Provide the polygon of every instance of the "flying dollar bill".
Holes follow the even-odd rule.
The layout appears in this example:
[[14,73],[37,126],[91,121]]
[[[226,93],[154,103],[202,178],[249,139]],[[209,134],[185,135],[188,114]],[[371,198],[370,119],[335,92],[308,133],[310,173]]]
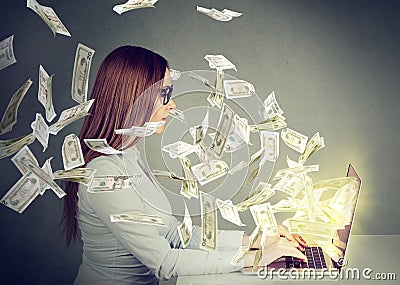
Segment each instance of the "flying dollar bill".
[[290,233],[303,234],[303,235],[307,234],[312,235],[324,237],[331,239],[335,236],[335,229],[332,225],[328,223],[314,222],[299,220],[290,219],[288,228]]
[[196,8],[197,11],[210,17],[218,21],[220,21],[224,22],[232,20],[234,18],[228,13],[224,13],[214,8],[210,9],[204,7],[198,6]]
[[211,144],[210,149],[215,155],[215,157],[220,158],[222,155],[225,148],[226,143],[232,124],[234,113],[226,104],[223,104],[217,128],[216,134]]
[[64,141],[62,147],[62,158],[63,162],[64,170],[70,170],[77,167],[81,166],[85,164],[84,158],[81,147],[80,141],[78,137],[74,134],[70,134],[64,138]]
[[217,73],[215,83],[215,87],[212,91],[207,98],[207,100],[210,104],[213,107],[217,106],[216,107],[220,109],[221,109],[223,104],[224,96],[223,82],[224,74],[223,70],[217,70]]
[[186,202],[185,205],[185,213],[183,221],[180,225],[177,226],[179,236],[181,241],[182,247],[183,248],[185,248],[188,244],[192,236],[192,220],[186,205]]
[[15,64],[16,60],[13,48],[13,41],[14,35],[11,36],[5,39],[0,42],[0,70],[1,70],[10,65]]
[[299,157],[298,161],[300,164],[304,164],[307,159],[313,154],[319,150],[325,147],[324,138],[322,137],[320,137],[319,132],[318,132],[313,135],[313,136],[309,141],[306,146],[304,151],[303,152]]
[[17,113],[21,102],[26,94],[32,83],[31,79],[28,79],[13,95],[0,122],[0,135],[1,135],[8,132],[12,130],[13,124],[14,126],[17,121]]
[[39,193],[39,179],[30,171],[28,171],[20,178],[14,186],[10,188],[10,189],[1,199],[1,204],[6,206],[19,213],[22,213],[33,201],[37,197]]
[[173,158],[182,158],[187,156],[192,153],[197,151],[197,147],[195,146],[182,141],[177,141],[177,142],[170,144],[165,145],[162,147],[162,151],[168,152],[172,159]]
[[271,189],[271,185],[267,183],[263,182],[260,181],[256,188],[254,190],[250,195],[243,199],[243,201],[238,204],[237,203],[237,207],[238,211],[244,211],[250,208],[251,206],[263,203],[274,195],[275,195],[275,191]]
[[277,115],[283,115],[284,111],[282,109],[279,105],[276,99],[274,90],[266,97],[266,98],[263,103],[264,103],[265,112],[266,118],[272,118]]
[[58,121],[50,126],[49,129],[49,133],[53,135],[57,135],[60,130],[79,119],[84,117],[88,114],[89,110],[94,102],[94,98],[84,103],[70,108],[63,111],[60,116]]
[[274,213],[279,212],[296,212],[298,208],[298,204],[297,199],[295,199],[291,197],[286,197],[288,198],[282,199],[280,201],[273,205],[271,205],[271,209],[272,209]]
[[224,10],[220,11],[226,15],[229,15],[233,17],[238,17],[242,15],[242,13],[240,12],[234,11],[227,9],[222,9]]
[[142,127],[136,126],[132,126],[131,128],[123,129],[115,129],[115,133],[118,134],[130,136],[143,137],[149,136],[155,133],[158,126],[162,125],[164,125],[158,122],[148,122],[146,123]]
[[265,204],[261,204],[255,205],[250,207],[250,211],[254,220],[256,224],[261,226],[263,232],[268,236],[273,236],[277,234],[278,232],[278,227],[276,219],[271,207],[270,203],[263,203]]
[[247,225],[243,224],[240,218],[237,207],[233,204],[231,200],[227,200],[225,201],[218,199],[216,199],[216,203],[220,212],[222,217],[226,220],[235,224],[239,226],[245,226]]
[[91,149],[97,152],[99,152],[105,154],[119,154],[123,152],[114,148],[109,145],[106,139],[84,139],[85,144]]
[[87,190],[88,192],[93,193],[113,192],[119,190],[130,188],[140,184],[142,180],[142,174],[136,174],[134,175],[108,175],[94,176]]
[[183,173],[185,178],[182,182],[180,193],[181,194],[186,197],[190,199],[191,197],[198,198],[199,198],[199,192],[198,185],[193,172],[190,160],[186,157],[183,157],[179,159],[182,166]]
[[147,225],[164,226],[166,226],[164,222],[161,217],[155,215],[139,214],[128,213],[124,213],[122,214],[111,214],[110,217],[110,221],[113,222],[122,222],[135,223]]
[[230,264],[234,265],[238,263],[242,260],[249,250],[247,246],[241,246],[235,254],[230,262]]
[[234,64],[228,60],[225,56],[221,55],[206,55],[204,58],[208,61],[209,65],[210,68],[218,70],[222,70],[233,69],[236,71],[236,68]]
[[337,178],[330,179],[326,180],[322,180],[315,183],[314,183],[313,187],[314,189],[325,188],[334,189],[336,190],[348,184],[357,182],[355,177],[339,177]]
[[301,175],[293,174],[294,173],[289,173],[281,178],[278,182],[273,188],[273,190],[278,190],[287,194],[291,196],[291,197],[295,197],[303,190],[305,186],[304,184],[304,180]]
[[200,249],[202,249],[211,252],[217,252],[217,229],[218,231],[217,225],[216,198],[204,192],[200,191],[201,220],[201,236]]
[[235,133],[239,135],[239,136],[246,144],[250,144],[251,146],[250,137],[250,127],[246,118],[242,118],[236,114],[235,114],[233,118],[233,126],[232,124]]
[[273,162],[277,160],[279,156],[279,132],[261,131],[260,134],[261,143],[261,147],[264,149],[266,158],[267,160]]
[[0,141],[0,159],[4,158],[13,154],[19,151],[21,148],[34,142],[35,138],[36,137],[32,133],[25,136],[23,136],[16,138],[4,141]]
[[309,172],[315,172],[319,171],[319,166],[317,163],[316,165],[312,165],[304,166],[303,165],[290,168],[281,169],[277,171],[273,179],[274,180],[279,179],[286,175],[290,173],[297,174],[306,174]]
[[264,152],[264,148],[263,150],[262,148],[256,152],[251,156],[249,161],[248,162],[242,161],[240,162],[231,169],[229,170],[229,174],[234,175],[238,173],[242,170],[246,168],[246,167],[250,167],[255,163],[261,159]]
[[179,181],[185,180],[185,178],[177,175],[176,173],[167,171],[159,170],[152,170],[153,175],[160,178],[167,178],[177,180],[181,180]]
[[72,95],[72,99],[79,103],[83,103],[87,101],[87,96],[89,76],[92,59],[95,52],[94,50],[80,43],[79,43],[76,50],[75,57],[73,72],[71,93]]
[[300,153],[303,153],[306,147],[308,139],[308,137],[300,133],[289,128],[287,128],[281,131],[281,137],[283,141],[284,141],[286,145]]
[[253,95],[255,95],[255,90],[254,85],[246,81],[237,79],[233,80],[224,80],[223,84],[224,86],[225,93],[225,97],[228,99],[232,99],[249,97]]
[[36,0],[27,0],[27,7],[31,9],[42,18],[42,19],[53,32],[54,37],[56,33],[71,37],[71,35],[67,29],[58,17],[53,9],[50,7],[43,6],[39,4]]
[[[236,151],[247,145],[239,135],[233,130],[231,130],[226,141],[226,143],[224,151],[228,153],[231,153]],[[211,139],[214,140],[215,134],[217,133],[210,133],[208,134]]]
[[304,188],[304,192],[307,203],[308,209],[309,221],[315,221],[315,198],[313,188],[313,183],[312,178],[306,175],[305,178]]
[[93,178],[96,171],[96,169],[86,168],[73,168],[75,169],[67,170],[59,170],[54,172],[54,179],[60,179],[62,180],[75,182],[84,184],[85,185],[89,185]]
[[43,148],[43,152],[47,149],[49,136],[49,128],[44,119],[40,113],[36,113],[36,120],[34,121],[34,125],[33,134],[40,143],[42,144]]
[[143,8],[147,8],[151,7],[154,8],[154,4],[159,1],[157,0],[128,0],[126,3],[117,5],[113,7],[113,11],[120,15],[125,12],[132,10]]
[[27,167],[26,167],[23,161],[28,160],[32,163],[38,165],[36,166],[40,166],[36,158],[29,148],[28,146],[24,146],[10,159],[22,174],[26,173],[31,170]]
[[229,168],[225,161],[221,160],[213,160],[212,164],[213,168],[211,172],[209,172],[209,167],[205,163],[201,163],[194,166],[192,168],[193,173],[197,179],[200,185],[204,185],[224,176],[228,173]]
[[49,123],[50,122],[56,117],[56,115],[53,104],[52,97],[52,79],[53,75],[49,76],[41,64],[39,67],[39,80],[38,97],[38,101],[44,106],[46,119]]
[[[52,179],[54,179],[53,171],[51,165],[51,161],[53,158],[54,157],[49,157],[42,166],[41,169]],[[46,190],[51,190],[51,188],[45,181],[41,180],[40,181],[40,195],[43,195]]]

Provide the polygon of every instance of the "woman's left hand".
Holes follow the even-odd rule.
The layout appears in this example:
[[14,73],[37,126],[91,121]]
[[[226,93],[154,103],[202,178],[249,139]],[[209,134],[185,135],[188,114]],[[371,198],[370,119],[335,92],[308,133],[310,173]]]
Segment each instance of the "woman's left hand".
[[286,227],[282,226],[283,225],[278,225],[278,232],[281,237],[285,237],[288,241],[292,242],[295,247],[301,251],[304,251],[306,246],[308,246],[305,240],[298,234],[290,234]]

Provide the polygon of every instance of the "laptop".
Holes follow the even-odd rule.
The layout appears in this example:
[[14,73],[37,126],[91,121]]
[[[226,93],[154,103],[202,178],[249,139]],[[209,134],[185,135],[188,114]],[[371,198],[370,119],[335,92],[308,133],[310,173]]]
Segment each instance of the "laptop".
[[356,185],[355,190],[356,190],[354,202],[350,210],[351,216],[350,214],[349,224],[343,228],[337,230],[337,238],[335,241],[331,240],[343,253],[343,258],[339,258],[336,262],[320,247],[316,244],[315,240],[320,240],[319,237],[308,235],[302,235],[309,246],[306,248],[304,253],[307,257],[307,262],[304,262],[297,258],[286,256],[279,258],[267,266],[261,266],[253,270],[251,267],[243,269],[243,273],[246,274],[257,275],[260,269],[265,270],[273,275],[284,272],[289,272],[292,268],[296,268],[300,272],[306,268],[313,268],[313,270],[328,274],[329,274],[329,269],[335,269],[340,272],[341,268],[346,265],[346,252],[348,247],[350,234],[355,214],[361,187],[361,179],[353,166],[349,163],[346,177],[356,177]]

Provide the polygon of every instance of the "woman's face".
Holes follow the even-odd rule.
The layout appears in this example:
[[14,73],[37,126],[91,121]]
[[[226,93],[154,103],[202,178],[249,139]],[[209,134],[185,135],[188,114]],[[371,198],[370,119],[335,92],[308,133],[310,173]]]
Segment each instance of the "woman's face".
[[[166,123],[170,110],[176,108],[176,105],[172,99],[170,99],[168,103],[165,105],[163,105],[163,99],[160,94],[157,99],[150,121],[151,122],[158,122],[162,121]],[[172,85],[170,76],[170,72],[168,68],[167,67],[165,74],[163,82],[163,87],[166,86],[170,86]],[[164,129],[165,124],[157,128],[155,133],[158,134],[162,133]]]

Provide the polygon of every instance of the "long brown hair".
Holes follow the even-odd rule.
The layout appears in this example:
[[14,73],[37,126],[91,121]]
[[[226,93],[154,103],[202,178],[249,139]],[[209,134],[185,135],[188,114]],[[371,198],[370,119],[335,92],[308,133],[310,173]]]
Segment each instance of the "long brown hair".
[[[90,115],[86,116],[79,136],[84,157],[86,163],[103,154],[90,150],[83,141],[84,138],[105,138],[110,146],[119,150],[134,145],[140,138],[136,138],[128,145],[123,146],[122,135],[115,134],[115,129],[128,128],[132,126],[141,126],[150,119],[154,107],[154,103],[161,90],[163,80],[168,63],[162,56],[145,48],[133,46],[123,46],[114,50],[104,59],[99,68],[90,98],[95,100],[90,110]],[[60,223],[66,236],[67,246],[78,238],[77,205],[79,184],[74,182],[66,182],[66,195],[64,199],[64,206],[62,218]]]

